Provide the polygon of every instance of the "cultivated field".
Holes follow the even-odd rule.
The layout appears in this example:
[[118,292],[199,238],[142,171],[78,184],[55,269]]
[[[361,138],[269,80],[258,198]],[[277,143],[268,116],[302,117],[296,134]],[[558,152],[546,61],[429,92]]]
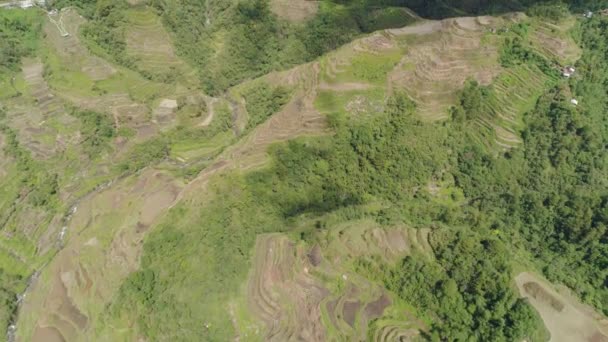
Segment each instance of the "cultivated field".
[[176,56],[171,38],[162,25],[161,20],[154,12],[148,9],[143,8],[141,9],[134,9],[127,12],[128,22],[126,30],[127,54],[136,60],[137,67],[145,71],[155,74],[170,74],[177,79],[184,77],[183,73],[192,72],[184,62]]
[[590,307],[582,304],[568,292],[569,290],[563,288],[558,290],[545,280],[534,274],[525,272],[516,276],[515,280],[521,295],[529,300],[533,307],[538,311],[551,335],[551,342],[568,342],[573,341],[604,342],[608,341],[608,319],[598,314]]
[[281,18],[294,22],[301,22],[313,17],[316,13],[319,5],[319,1],[313,0],[273,0],[270,2],[272,11]]
[[23,340],[44,342],[51,338],[60,338],[67,341],[87,339],[104,309],[104,305],[112,299],[124,277],[138,268],[140,252],[144,235],[155,222],[174,202],[183,185],[160,171],[148,170],[140,175],[128,178],[115,184],[109,189],[90,194],[73,207],[74,213],[66,228],[66,245],[46,268],[42,275],[34,283],[22,308],[24,319],[20,320],[19,337]]

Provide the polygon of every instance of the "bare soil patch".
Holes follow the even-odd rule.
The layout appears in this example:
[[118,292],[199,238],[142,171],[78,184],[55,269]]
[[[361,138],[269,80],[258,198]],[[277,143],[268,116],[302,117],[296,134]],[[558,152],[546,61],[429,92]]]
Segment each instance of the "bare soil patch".
[[159,124],[164,127],[168,126],[175,121],[176,117],[176,111],[178,107],[177,101],[173,99],[162,99],[153,113],[153,117],[155,121]]
[[61,334],[56,328],[50,327],[43,327],[37,326],[34,334],[31,341],[35,342],[39,341],[42,342],[64,342],[65,340]]
[[315,244],[308,254],[307,254],[309,262],[315,267],[320,265],[323,259],[321,249],[319,245]]
[[343,305],[343,317],[345,322],[352,327],[354,327],[357,314],[358,313],[361,306],[362,306],[361,302],[357,301],[346,301]]
[[305,256],[302,250],[296,251],[295,247],[286,237],[279,235],[262,235],[257,239],[253,261],[254,265],[249,278],[247,296],[252,310],[265,324],[267,329],[266,340],[275,341],[283,341],[291,339],[311,341],[320,341],[325,339],[325,329],[322,324],[320,305],[323,299],[329,295],[329,291],[323,287],[305,271]]
[[366,90],[371,88],[372,85],[364,83],[357,83],[353,82],[343,83],[334,83],[330,84],[324,82],[319,85],[319,90],[330,91],[338,91],[336,92],[345,91]]
[[521,295],[529,300],[532,305],[539,313],[551,335],[551,341],[557,342],[576,341],[608,341],[608,320],[587,306],[582,304],[568,293],[564,291],[558,290],[545,280],[531,273],[525,272],[518,275],[515,279],[516,283]]
[[366,316],[368,320],[371,320],[382,316],[386,308],[392,304],[390,297],[384,292],[378,299],[372,302],[367,304],[364,311]]
[[53,116],[55,114],[63,110],[61,102],[56,99],[54,94],[50,90],[43,76],[44,67],[40,59],[36,58],[37,59],[24,59],[23,62],[22,71],[26,82],[30,90],[30,92],[45,117]]
[[271,10],[280,17],[289,21],[296,22],[301,22],[311,18],[318,12],[319,1],[309,0],[271,0]]

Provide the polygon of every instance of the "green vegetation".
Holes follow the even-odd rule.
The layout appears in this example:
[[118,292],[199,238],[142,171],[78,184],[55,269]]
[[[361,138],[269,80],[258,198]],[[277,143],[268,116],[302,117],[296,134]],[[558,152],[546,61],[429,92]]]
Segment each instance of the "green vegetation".
[[[321,2],[319,13],[303,25],[296,25],[283,21],[272,13],[266,0],[244,1],[225,1],[211,0],[196,2],[183,0],[175,1],[158,0],[152,3],[162,14],[165,23],[177,38],[176,44],[182,55],[198,68],[204,89],[211,95],[220,93],[246,79],[256,77],[274,70],[296,65],[313,59],[351,40],[359,34],[376,30],[382,28],[403,26],[412,21],[411,17],[390,6],[391,0],[384,4],[378,4],[374,1],[354,1],[335,3],[328,0]],[[372,17],[366,14],[377,8]]]
[[15,317],[13,316],[17,306],[15,299],[18,293],[23,290],[22,280],[21,276],[8,273],[0,267],[0,324],[4,327],[8,327]]
[[281,221],[277,219],[272,205],[258,201],[240,177],[229,177],[205,194],[211,200],[203,199],[206,204],[199,206],[180,205],[171,211],[162,224],[150,235],[145,244],[141,270],[131,275],[123,284],[117,299],[110,309],[111,317],[134,317],[144,335],[151,340],[163,340],[170,339],[176,341],[207,340],[228,340],[235,334],[226,307],[226,301],[236,294],[250,266],[249,255],[258,233],[281,231]]
[[560,65],[557,62],[548,60],[546,57],[535,51],[531,48],[527,38],[528,28],[526,24],[517,24],[513,26],[512,35],[506,39],[501,51],[500,60],[501,64],[505,67],[511,67],[522,64],[532,65],[536,66],[550,77],[559,77],[560,73],[556,70],[555,65]]
[[169,146],[165,137],[158,137],[136,145],[132,148],[122,162],[118,165],[118,169],[125,174],[139,171],[144,168],[153,164],[154,164],[167,157],[169,152]]
[[36,206],[54,206],[58,189],[57,174],[51,173],[43,167],[43,164],[32,158],[30,151],[21,146],[17,137],[17,133],[3,122],[6,115],[4,111],[0,108],[0,132],[4,134],[6,141],[6,145],[3,150],[6,156],[13,158],[21,179],[21,195],[18,197],[26,197],[29,202]]
[[272,87],[272,86],[264,82],[258,82],[248,85],[247,87],[243,92],[243,96],[246,104],[246,108],[249,115],[247,125],[248,129],[255,127],[266,120],[271,115],[278,112],[281,108],[284,105],[288,102],[290,94],[288,90],[281,86]]
[[117,134],[113,120],[108,115],[91,111],[80,111],[74,108],[72,111],[72,115],[78,118],[81,122],[81,126],[80,130],[82,135],[83,135],[82,146],[86,153],[92,158],[96,156],[101,152],[109,147],[108,144],[109,140]]
[[82,28],[82,34],[88,41],[92,43],[91,49],[94,51],[103,51],[103,56],[108,56],[120,64],[128,66],[133,63],[126,54],[126,47],[124,27],[123,25],[126,21],[125,12],[127,5],[123,0],[106,0],[97,3],[88,23]]
[[[379,282],[431,320],[427,339],[466,341],[547,339],[539,317],[526,301],[519,299],[512,285],[513,267],[519,258],[531,257],[532,263],[550,279],[565,283],[578,292],[584,300],[602,310],[608,307],[606,291],[606,192],[603,184],[608,172],[605,160],[607,99],[605,50],[606,19],[597,19],[582,24],[584,55],[578,66],[584,74],[569,84],[556,78],[524,118],[523,145],[499,154],[483,131],[472,130],[468,123],[482,119],[494,120],[495,90],[472,81],[467,83],[449,121],[440,123],[423,123],[413,114],[415,108],[405,95],[397,94],[386,101],[384,112],[356,118],[335,112],[329,120],[336,133],[331,137],[300,139],[273,147],[273,166],[244,175],[232,174],[228,180],[218,180],[213,194],[223,200],[214,200],[198,209],[175,208],[166,223],[153,233],[145,247],[143,269],[127,280],[113,309],[128,316],[129,308],[136,307],[140,330],[150,339],[163,339],[170,324],[183,324],[177,340],[232,337],[233,328],[221,307],[237,290],[237,285],[245,280],[248,256],[255,234],[298,226],[315,217],[318,223],[299,234],[309,243],[333,227],[324,219],[330,215],[342,222],[362,218],[374,219],[379,225],[407,224],[416,227],[434,226],[431,241],[433,256],[413,254],[389,269],[376,258],[361,258],[357,272]],[[517,52],[519,48],[508,41],[505,53],[518,57],[518,63],[539,67],[553,77],[552,67],[543,56]],[[440,199],[425,188],[430,180],[438,180],[442,186],[455,188],[451,200]],[[588,104],[576,108],[570,104],[570,87],[582,98],[594,93]],[[211,317],[211,328],[195,328],[193,317]],[[192,301],[191,294],[201,292],[206,297]],[[257,96],[265,100],[252,102],[265,104],[270,96]],[[170,266],[182,261],[179,272]],[[261,87],[260,94],[273,93]],[[173,224],[175,217],[187,217]],[[201,225],[195,230],[181,228]],[[224,290],[215,290],[220,283]]]
[[437,262],[432,262],[424,258],[408,257],[400,264],[392,269],[386,269],[382,278],[388,289],[392,290],[405,300],[436,318],[428,337],[434,341],[517,341],[538,335],[537,329],[542,327],[540,318],[524,300],[518,298],[509,287],[511,271],[507,258],[508,248],[496,238],[481,238],[470,232],[444,230],[434,236],[433,246]]
[[[527,301],[520,299],[513,284],[514,272],[524,267],[571,288],[586,302],[608,314],[608,162],[605,151],[608,144],[608,19],[599,16],[578,22],[573,34],[584,49],[574,78],[560,78],[561,60],[538,47],[536,25],[570,19],[566,6],[530,1],[480,1],[321,0],[317,13],[305,22],[293,23],[274,15],[268,0],[153,0],[137,6],[122,0],[56,0],[53,7],[77,6],[87,19],[80,33],[90,52],[108,61],[96,76],[87,75],[82,61],[69,68],[54,45],[40,43],[43,11],[0,11],[0,93],[14,109],[0,112],[1,163],[0,170],[0,324],[9,325],[17,308],[16,295],[25,289],[27,277],[53,257],[63,239],[68,222],[79,201],[94,189],[104,189],[123,177],[127,187],[151,187],[161,179],[167,187],[152,196],[137,188],[143,208],[120,214],[121,227],[77,243],[92,248],[105,243],[104,256],[113,263],[111,286],[92,279],[105,304],[91,310],[81,296],[71,303],[90,318],[86,333],[95,337],[176,341],[248,339],[247,329],[234,321],[258,324],[243,295],[257,236],[266,233],[289,232],[291,257],[306,255],[313,245],[332,249],[332,240],[359,243],[391,229],[407,229],[407,252],[384,258],[388,248],[380,244],[356,256],[343,254],[343,260],[325,258],[321,267],[304,271],[306,280],[317,281],[333,296],[350,295],[347,291],[365,291],[356,313],[360,315],[378,292],[386,293],[393,305],[369,323],[368,336],[382,328],[383,322],[416,319],[423,338],[433,341],[544,341],[547,337],[540,319]],[[363,34],[412,22],[405,5],[435,17],[525,9],[532,18],[483,37],[502,44],[499,59],[504,69],[489,86],[468,80],[445,121],[423,122],[410,96],[394,85],[386,92],[387,76],[405,54],[399,47],[379,53],[359,51],[329,77],[322,57],[320,80],[300,85],[317,94],[314,105],[326,117],[333,134],[301,138],[270,146],[271,162],[247,172],[238,170],[240,150],[225,149],[239,139],[239,113],[232,111],[230,97],[241,98],[248,115],[245,130],[250,132],[283,108],[297,91],[257,77],[313,60]],[[146,23],[161,18],[181,58],[161,73],[150,67],[142,68],[127,39],[131,15]],[[40,95],[18,74],[23,57],[41,56],[45,66]],[[75,262],[65,266],[77,280],[66,286],[66,300],[83,289],[88,276],[99,277],[99,269]],[[152,125],[145,121],[163,99],[169,108],[176,98],[178,107],[157,116],[177,119]],[[69,116],[39,114],[46,102],[71,109]],[[496,144],[499,128],[510,129],[515,143],[506,147]],[[42,322],[46,303],[37,303],[42,310],[31,312],[32,320]],[[182,191],[182,186],[208,166],[215,168],[196,180]],[[101,108],[109,102],[116,117],[85,108]],[[137,264],[141,238],[144,242],[140,268],[126,276]],[[351,90],[331,91],[339,83],[354,83]],[[79,143],[63,143],[78,129]],[[323,301],[322,319],[331,320]],[[357,315],[354,330],[364,326]],[[327,336],[342,337],[336,328]],[[406,42],[390,36],[396,46]],[[44,287],[37,298],[49,296]],[[45,280],[58,278],[47,272]],[[582,1],[570,5],[583,8]]]
[[32,54],[36,49],[41,28],[41,12],[36,11],[2,10],[0,13],[0,68],[6,68],[10,70],[15,71],[19,69],[21,58]]

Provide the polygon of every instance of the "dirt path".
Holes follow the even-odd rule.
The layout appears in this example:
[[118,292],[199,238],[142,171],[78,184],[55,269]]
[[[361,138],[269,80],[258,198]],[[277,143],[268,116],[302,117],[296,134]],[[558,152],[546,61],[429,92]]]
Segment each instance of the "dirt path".
[[411,34],[416,35],[425,35],[434,33],[439,31],[442,27],[441,21],[427,20],[410,26],[406,26],[402,28],[394,29],[388,29],[387,32],[394,35],[398,36],[409,35]]
[[374,86],[370,85],[372,84],[362,83],[351,82],[343,83],[328,83],[324,82],[319,85],[319,90],[328,91],[334,91],[338,92],[345,91],[350,91],[365,90],[369,89]]
[[530,302],[539,313],[551,335],[551,342],[608,342],[608,319],[600,315],[591,308],[582,304],[575,298],[563,291],[558,291],[545,280],[540,277],[528,272],[523,272],[515,278],[516,283],[521,295],[526,298],[528,298]]
[[207,107],[209,110],[209,112],[207,116],[204,121],[199,124],[200,127],[205,127],[210,125],[215,115],[215,105],[218,101],[218,99],[216,98],[212,98],[208,103]]

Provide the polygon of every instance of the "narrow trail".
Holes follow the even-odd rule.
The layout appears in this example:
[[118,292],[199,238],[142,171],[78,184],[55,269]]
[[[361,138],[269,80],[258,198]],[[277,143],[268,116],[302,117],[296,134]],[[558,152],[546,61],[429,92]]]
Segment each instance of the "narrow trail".
[[207,116],[204,121],[199,124],[199,127],[205,127],[210,125],[215,115],[215,105],[218,101],[218,99],[216,98],[212,98],[208,103],[209,112]]

